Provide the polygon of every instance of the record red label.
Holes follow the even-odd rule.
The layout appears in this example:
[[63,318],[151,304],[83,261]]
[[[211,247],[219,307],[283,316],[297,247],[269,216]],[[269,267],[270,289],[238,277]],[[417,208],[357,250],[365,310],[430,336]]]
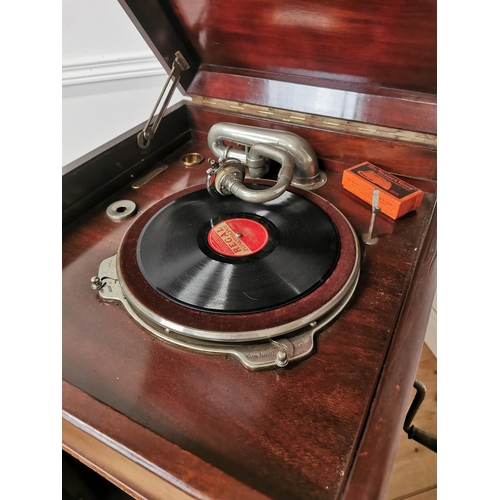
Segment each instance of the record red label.
[[251,219],[241,218],[234,218],[223,221],[212,227],[208,234],[208,245],[215,251],[223,255],[233,257],[242,257],[252,255],[264,248],[269,240],[269,235],[267,229],[260,223]]

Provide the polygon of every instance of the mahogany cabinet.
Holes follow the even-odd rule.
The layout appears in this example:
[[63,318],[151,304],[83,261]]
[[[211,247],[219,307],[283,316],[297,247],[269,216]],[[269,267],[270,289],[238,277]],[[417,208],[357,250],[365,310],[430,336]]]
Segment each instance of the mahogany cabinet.
[[[436,5],[433,1],[385,0],[371,4],[349,0],[334,2],[228,2],[125,0],[121,3],[166,69],[179,50],[191,66],[180,77],[187,99],[168,110],[148,148],[138,148],[137,135],[142,125],[64,168],[63,179],[63,448],[136,498],[322,498],[354,500],[384,498],[411,393],[436,285]],[[103,303],[89,283],[103,260],[116,254],[124,233],[139,215],[164,198],[196,185],[203,188],[211,152],[206,144],[209,127],[223,121],[293,132],[306,140],[314,149],[328,182],[314,192],[337,207],[345,215],[359,236],[368,229],[371,207],[341,187],[342,170],[366,160],[402,178],[426,192],[420,208],[395,221],[380,213],[374,227],[380,242],[370,247],[360,240],[361,270],[358,286],[343,313],[317,334],[313,355],[281,369],[251,372],[231,357],[194,353],[161,341],[137,325],[120,305]],[[133,200],[139,209],[136,216],[115,223],[106,216],[106,207],[118,200]],[[206,161],[193,167],[185,167],[180,158],[191,151],[201,153]],[[136,190],[131,185],[161,164],[169,167]]]

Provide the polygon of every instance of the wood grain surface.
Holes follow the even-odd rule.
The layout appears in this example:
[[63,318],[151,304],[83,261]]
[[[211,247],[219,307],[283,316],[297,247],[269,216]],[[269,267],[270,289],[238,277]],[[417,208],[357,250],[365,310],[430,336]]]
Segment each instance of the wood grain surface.
[[294,76],[335,80],[382,87],[436,93],[436,5],[434,0],[385,0],[372,4],[343,0],[336,2],[296,0],[292,3],[272,3],[262,0],[240,2],[189,0],[173,0],[169,2],[124,0],[156,47],[161,56],[167,58],[172,47],[183,42],[187,49],[194,48],[203,64],[223,68],[231,68],[235,73],[240,69]]
[[[90,286],[90,277],[96,274],[100,262],[116,253],[124,233],[133,221],[113,222],[104,215],[107,205],[119,199],[129,199],[137,203],[140,213],[164,197],[203,181],[207,163],[187,170],[179,160],[182,154],[197,151],[207,158],[211,155],[205,143],[193,141],[187,144],[165,159],[170,168],[136,191],[126,186],[67,227],[63,236],[63,379],[95,399],[256,492],[274,498],[339,498],[353,462],[390,344],[395,341],[395,329],[434,208],[435,194],[427,193],[419,210],[395,222],[380,214],[374,227],[381,241],[373,247],[364,247],[360,284],[350,304],[340,318],[319,334],[317,350],[312,357],[286,369],[257,373],[248,372],[235,360],[183,351],[157,340],[134,323],[120,306],[102,303]],[[348,217],[358,234],[367,230],[371,208],[341,188],[339,173],[329,170],[327,184],[316,192],[338,207]],[[157,458],[146,450],[145,457],[154,463]],[[84,420],[87,410],[80,408]],[[359,161],[368,159],[360,154]]]
[[182,77],[181,82],[188,93],[261,105],[436,134],[437,37],[437,9],[435,0],[387,0],[371,3],[342,0],[338,2],[297,0],[287,3],[258,0],[240,2],[189,0],[119,0],[162,64],[170,67],[175,51],[180,50],[192,66]]
[[[199,498],[240,498],[373,500],[384,498],[423,339],[435,280],[436,148],[370,134],[358,134],[297,125],[190,105],[179,111],[182,121],[170,113],[161,126],[168,139],[143,153],[134,150],[132,137],[66,178],[69,184],[63,240],[63,406],[73,452],[115,481],[128,481],[127,489],[145,497],[148,472],[163,480],[151,479],[161,497],[177,491]],[[367,231],[371,207],[341,188],[342,170],[368,160],[427,191],[419,209],[395,221],[380,213],[374,226],[379,243],[362,247],[360,283],[344,312],[318,335],[313,356],[284,369],[256,373],[245,370],[235,359],[187,352],[157,339],[138,326],[119,305],[103,303],[89,283],[103,260],[116,254],[125,233],[136,218],[114,223],[104,215],[107,206],[116,200],[134,200],[141,214],[158,201],[204,181],[207,162],[186,170],[179,157],[194,150],[209,159],[206,135],[211,125],[221,120],[293,131],[309,141],[329,179],[316,193],[340,209],[359,235]],[[427,134],[436,134],[436,0],[383,0],[371,3],[354,1],[236,2],[189,0],[119,0],[164,67],[170,66],[176,50],[180,50],[192,66],[180,79],[187,92],[203,96],[384,127]],[[169,168],[136,191],[129,184],[159,162],[167,163]],[[105,440],[109,449],[128,458],[127,462],[101,446]],[[100,169],[105,156],[112,166]]]
[[[371,410],[348,484],[345,497],[346,500],[356,500],[362,498],[371,498],[373,492],[385,492],[388,486],[393,462],[397,449],[397,441],[387,441],[385,437],[398,435],[407,413],[407,401],[410,396],[424,340],[429,314],[436,288],[436,239],[437,221],[435,212],[421,246],[422,251],[398,321]],[[376,460],[378,473],[374,473],[373,464]]]
[[[326,160],[325,167],[340,172],[349,167],[366,160],[394,174],[427,179],[436,181],[437,169],[437,157],[435,148],[419,146],[387,139],[372,138],[330,131],[304,126],[279,123],[270,119],[252,117],[234,113],[223,112],[205,107],[189,105],[189,119],[193,138],[204,142],[211,126],[221,121],[235,122],[247,125],[280,130],[288,130],[304,138],[313,148],[319,158]],[[427,189],[434,189],[431,185]]]
[[[137,423],[63,380],[62,384],[63,416],[63,448],[77,458],[124,490],[137,496],[144,492],[150,496],[166,491],[170,493],[198,498],[216,498],[222,500],[230,500],[236,497],[243,500],[267,498],[207,463]],[[146,475],[146,485],[143,479]]]
[[429,97],[414,93],[402,99],[391,95],[381,95],[370,92],[360,92],[357,85],[343,85],[346,89],[331,88],[322,82],[320,86],[312,85],[310,79],[305,83],[290,82],[290,77],[286,76],[286,81],[281,80],[283,74],[273,79],[267,79],[260,74],[256,76],[245,76],[213,71],[199,71],[190,88],[190,93],[220,99],[227,99],[237,102],[246,102],[262,106],[288,110],[292,112],[310,113],[323,116],[432,134],[437,134],[436,122],[437,114],[436,100],[434,96]]
[[160,478],[150,471],[141,467],[136,463],[82,430],[67,421],[62,420],[63,449],[110,481],[135,499],[144,500],[188,500],[192,497]]

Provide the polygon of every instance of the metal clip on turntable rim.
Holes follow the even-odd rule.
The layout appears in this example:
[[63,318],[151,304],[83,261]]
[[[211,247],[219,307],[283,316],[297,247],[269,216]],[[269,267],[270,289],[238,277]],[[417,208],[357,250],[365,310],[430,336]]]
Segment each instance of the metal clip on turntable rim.
[[91,288],[99,293],[100,298],[105,302],[120,303],[134,320],[141,326],[157,337],[175,346],[207,354],[232,356],[238,359],[247,370],[255,371],[286,367],[289,363],[298,361],[311,355],[314,347],[314,340],[316,333],[330,323],[343,309],[354,293],[360,275],[359,256],[359,248],[356,243],[356,264],[340,295],[315,319],[291,331],[283,331],[283,336],[274,332],[275,338],[267,335],[272,333],[269,329],[263,336],[247,342],[234,342],[234,338],[223,342],[199,338],[190,334],[186,327],[162,320],[158,321],[148,316],[133,302],[133,298],[118,274],[117,255],[104,260],[99,267],[98,274],[91,278]]

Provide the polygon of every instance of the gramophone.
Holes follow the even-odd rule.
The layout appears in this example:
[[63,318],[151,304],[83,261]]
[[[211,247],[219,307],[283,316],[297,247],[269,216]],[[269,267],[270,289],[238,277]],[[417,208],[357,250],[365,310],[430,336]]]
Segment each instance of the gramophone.
[[[310,193],[326,183],[326,174],[319,169],[316,155],[310,145],[296,134],[228,123],[216,123],[208,132],[208,144],[217,161],[211,159],[204,188],[169,197],[156,204],[137,219],[123,238],[117,255],[103,261],[96,276],[92,277],[92,286],[104,301],[120,303],[143,328],[174,345],[205,353],[234,355],[248,368],[254,370],[285,366],[312,353],[314,345],[314,335],[339,314],[352,295],[359,278],[360,252],[357,236],[349,222],[333,205]],[[277,181],[272,185],[244,183],[247,166],[251,180],[268,175],[271,161],[278,163]],[[118,205],[112,218],[128,216],[126,210],[121,212]],[[242,146],[244,150],[226,145],[225,141]],[[294,192],[286,190],[295,185]]]
[[[63,448],[137,498],[167,498],[172,495],[201,498],[383,498],[403,425],[435,289],[436,247],[436,5],[430,1],[366,4],[227,2],[124,0],[120,2],[171,77],[148,121],[65,168],[63,185]],[[425,192],[421,206],[395,221],[380,212],[373,223],[374,245],[362,240],[372,221],[372,206],[341,187],[343,171],[366,160]],[[174,87],[184,90],[187,100],[166,108]]]

